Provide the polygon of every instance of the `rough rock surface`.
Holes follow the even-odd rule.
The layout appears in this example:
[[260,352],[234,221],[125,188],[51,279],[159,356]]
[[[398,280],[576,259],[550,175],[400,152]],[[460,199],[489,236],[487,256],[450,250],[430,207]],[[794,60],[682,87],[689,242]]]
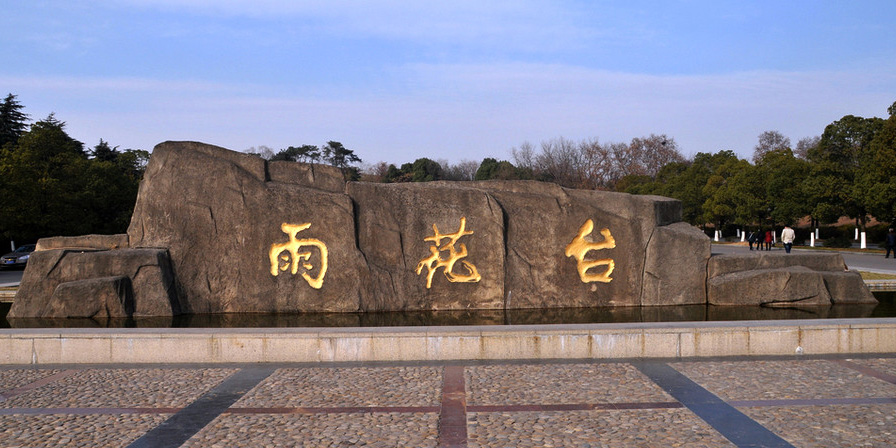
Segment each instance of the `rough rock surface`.
[[747,305],[786,306],[795,304],[806,305],[829,305],[833,303],[877,303],[857,272],[846,272],[846,266],[841,256],[835,253],[792,254],[781,253],[762,253],[758,254],[732,254],[711,256],[708,263],[707,302],[716,305]]
[[[127,277],[133,292],[133,310],[128,306],[125,313],[131,316],[169,316],[181,313],[181,304],[174,287],[173,275],[166,249],[121,249],[104,251],[47,250],[33,252],[9,313],[9,318],[26,317],[70,317],[66,314],[53,314],[57,312],[61,313],[74,309],[66,304],[53,304],[53,301],[75,296],[67,288],[80,288],[88,285],[69,285],[55,296],[57,288],[64,284],[106,277]],[[106,298],[86,295],[77,300],[97,302],[93,304],[84,304],[82,309],[99,309],[106,306]]]
[[[42,239],[40,248],[60,248],[35,252],[28,266],[10,317],[36,317],[48,314],[164,316],[181,313],[341,312],[359,311],[505,309],[692,304],[760,304],[819,304],[833,301],[866,302],[870,294],[855,277],[845,273],[842,259],[837,254],[710,256],[710,241],[700,230],[681,222],[681,203],[669,198],[570,189],[534,181],[443,182],[405,184],[345,183],[341,171],[329,166],[267,161],[258,157],[195,142],[164,142],[155,148],[145,174],[127,235]],[[96,298],[82,307],[65,302],[81,295]],[[129,304],[127,282],[131,284],[133,312]]]
[[706,303],[706,266],[711,254],[711,241],[700,229],[683,222],[678,222],[661,227],[657,227],[647,247],[641,299],[641,305],[678,305]]
[[[259,157],[202,144],[168,142],[156,146],[141,185],[128,233],[131,247],[164,247],[169,249],[180,295],[186,298],[184,313],[334,311],[355,311],[359,309],[359,293],[366,276],[366,266],[355,242],[353,203],[345,194],[333,192],[336,188],[332,170],[315,168],[313,176],[299,167],[267,162]],[[288,245],[292,237],[294,241],[294,253],[287,248],[271,261],[271,252],[278,245]]]
[[762,269],[737,272],[715,277],[708,281],[708,297],[710,305],[764,305],[768,306],[785,305],[831,305],[830,295],[825,287],[821,273],[802,266],[795,266],[781,269]]
[[[487,309],[504,307],[504,217],[500,207],[492,197],[479,190],[464,187],[457,183],[396,184],[349,183],[346,191],[356,205],[358,243],[370,268],[369,282],[362,294],[361,310],[445,309]],[[440,236],[447,235],[435,242],[436,228]]]
[[823,279],[830,294],[832,302],[836,304],[855,303],[878,303],[877,300],[866,286],[860,274],[856,272],[843,271],[839,272],[822,272]]
[[[618,193],[566,189],[553,184],[530,181],[487,181],[460,184],[485,192],[494,197],[504,213],[506,231],[505,308],[591,307],[596,306],[639,306],[645,261],[645,249],[655,229],[680,220],[681,210],[679,201],[653,196],[636,196]],[[603,281],[585,281],[580,275],[578,257],[567,255],[566,249],[589,219],[594,227],[585,237],[586,243],[600,243],[606,239],[600,232],[607,228],[616,245],[584,252],[583,263],[598,259],[612,260],[613,270]],[[585,271],[586,276],[598,275],[608,271],[609,264],[599,264]],[[698,276],[688,279],[693,283],[699,283],[705,274],[701,266]],[[680,272],[679,277],[687,277],[688,273]],[[702,302],[706,299],[703,293],[698,299]]]
[[37,317],[102,318],[117,318],[133,316],[135,307],[132,287],[129,277],[119,276],[112,276],[61,283],[53,293],[50,301]]
[[105,235],[97,235],[93,234],[91,235],[60,237],[42,238],[38,240],[36,247],[36,251],[58,249],[79,249],[102,250],[123,249],[129,247],[127,234]]
[[810,253],[793,253],[789,254],[777,252],[761,252],[759,253],[718,255],[711,258],[708,265],[708,276],[712,278],[734,272],[762,269],[775,269],[793,266],[804,266],[815,271],[831,271],[842,272],[847,270],[842,257],[837,253],[814,252]]

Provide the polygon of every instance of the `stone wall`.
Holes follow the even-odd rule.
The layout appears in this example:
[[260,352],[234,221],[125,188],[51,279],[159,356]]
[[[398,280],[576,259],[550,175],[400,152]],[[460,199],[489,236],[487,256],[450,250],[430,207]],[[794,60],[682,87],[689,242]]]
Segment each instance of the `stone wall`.
[[[186,313],[319,312],[493,309],[700,304],[729,287],[717,280],[706,281],[711,241],[699,230],[681,221],[681,202],[669,198],[563,188],[553,184],[529,181],[447,182],[400,184],[344,182],[340,171],[332,167],[286,162],[269,162],[255,156],[194,142],[166,142],[155,147],[145,174],[127,235],[45,239],[32,258],[11,312],[11,317],[45,317],[69,315],[167,315]],[[777,264],[773,259],[747,260],[720,259],[710,263],[709,272],[770,270],[783,279],[813,276],[823,280],[818,300],[845,294],[854,280],[807,272],[817,261],[791,258]],[[96,300],[76,310],[63,302],[86,292]],[[795,263],[811,267],[779,269]]]

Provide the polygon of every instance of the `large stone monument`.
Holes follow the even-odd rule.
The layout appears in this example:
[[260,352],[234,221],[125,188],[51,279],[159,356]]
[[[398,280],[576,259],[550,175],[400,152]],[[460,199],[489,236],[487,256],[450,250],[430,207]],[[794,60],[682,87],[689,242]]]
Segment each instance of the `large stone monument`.
[[[496,309],[713,304],[792,302],[820,304],[837,301],[864,302],[874,301],[856,274],[844,272],[842,260],[825,262],[821,268],[800,257],[778,257],[778,261],[734,261],[710,256],[710,240],[699,230],[681,221],[681,203],[670,198],[570,189],[535,181],[447,182],[400,184],[344,182],[341,172],[329,166],[267,161],[255,156],[194,142],[166,142],[155,147],[145,174],[127,235],[43,239],[31,257],[9,317],[124,316],[160,316],[188,313],[321,312]],[[777,279],[762,290],[761,301],[736,293],[740,287],[758,280]]]

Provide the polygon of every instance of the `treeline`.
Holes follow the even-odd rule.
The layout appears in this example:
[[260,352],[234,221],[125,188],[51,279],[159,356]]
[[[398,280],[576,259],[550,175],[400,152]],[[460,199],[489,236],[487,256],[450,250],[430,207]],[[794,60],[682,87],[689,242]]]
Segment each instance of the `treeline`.
[[639,194],[656,194],[677,198],[683,202],[685,220],[695,224],[714,223],[718,229],[729,223],[741,226],[792,224],[808,216],[815,225],[834,222],[844,216],[855,219],[859,227],[864,228],[872,216],[882,222],[893,222],[896,217],[896,102],[888,109],[889,119],[867,118],[848,115],[826,126],[820,137],[801,141],[795,150],[790,147],[790,140],[773,131],[763,133],[754,153],[753,163],[740,159],[732,151],[721,151],[714,154],[698,153],[691,161],[668,163],[654,176],[627,176],[617,184],[617,190]]
[[669,163],[686,161],[674,140],[666,135],[652,135],[644,138],[635,138],[629,143],[600,143],[597,139],[578,142],[562,138],[542,142],[538,148],[529,143],[524,143],[511,151],[513,162],[488,157],[479,162],[466,160],[455,164],[442,160],[436,161],[426,158],[421,158],[398,167],[382,162],[366,168],[362,175],[362,180],[377,182],[420,182],[438,180],[536,180],[556,183],[571,188],[612,190],[621,179],[629,175],[655,176],[663,166]]
[[[346,179],[374,182],[421,182],[441,180],[465,181],[498,179],[550,181],[566,187],[662,195],[682,200],[684,220],[698,226],[764,226],[790,224],[809,216],[814,224],[831,223],[846,215],[863,227],[872,216],[883,223],[896,220],[896,102],[888,109],[889,119],[846,116],[828,125],[820,136],[802,139],[795,145],[775,130],[761,133],[751,162],[740,158],[731,150],[698,154],[686,160],[673,138],[662,134],[636,138],[627,143],[605,143],[594,139],[577,142],[558,137],[535,146],[527,142],[511,150],[511,161],[486,158],[481,161],[464,160],[457,163],[423,158],[397,166],[383,162],[362,166],[361,158],[337,140],[321,145],[292,146],[276,151],[263,146],[246,151],[267,159],[330,164],[341,169]],[[101,139],[97,145],[89,149],[66,133],[65,124],[52,115],[33,123],[11,93],[0,104],[0,229],[1,236],[23,242],[46,236],[97,233],[118,233],[126,231],[149,153],[143,150],[120,150]]]
[[511,150],[512,161],[486,158],[480,162],[463,161],[455,165],[423,158],[397,166],[382,162],[364,168],[361,180],[377,182],[417,182],[439,180],[529,179],[552,182],[571,188],[595,189],[667,196],[682,200],[683,219],[699,227],[711,224],[719,228],[730,225],[759,227],[792,224],[808,216],[815,226],[834,222],[845,216],[855,219],[863,229],[871,217],[883,222],[893,222],[896,217],[896,102],[888,110],[889,118],[866,118],[848,115],[828,125],[820,136],[804,138],[792,146],[790,139],[775,130],[761,133],[755,146],[752,162],[738,157],[733,151],[723,150],[716,153],[698,153],[688,160],[683,157],[674,139],[665,135],[652,135],[625,143],[601,143],[596,139],[577,142],[561,138],[544,142],[538,147],[525,143]]
[[89,149],[66,133],[64,123],[51,114],[44,119],[32,123],[14,94],[9,94],[0,105],[0,189],[2,196],[0,203],[0,235],[17,243],[32,242],[41,237],[61,235],[79,235],[92,233],[111,234],[126,232],[149,152],[142,150],[120,150],[101,139],[97,145]]

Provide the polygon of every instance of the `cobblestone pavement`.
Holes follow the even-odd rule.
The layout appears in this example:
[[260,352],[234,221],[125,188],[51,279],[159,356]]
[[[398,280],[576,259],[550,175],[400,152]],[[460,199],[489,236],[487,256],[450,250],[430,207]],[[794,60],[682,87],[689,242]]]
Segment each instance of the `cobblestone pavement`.
[[896,354],[861,357],[787,357],[684,360],[564,361],[511,361],[505,362],[228,365],[0,366],[0,447],[416,447],[775,447],[896,446]]

